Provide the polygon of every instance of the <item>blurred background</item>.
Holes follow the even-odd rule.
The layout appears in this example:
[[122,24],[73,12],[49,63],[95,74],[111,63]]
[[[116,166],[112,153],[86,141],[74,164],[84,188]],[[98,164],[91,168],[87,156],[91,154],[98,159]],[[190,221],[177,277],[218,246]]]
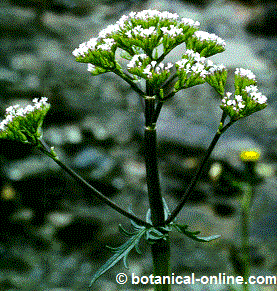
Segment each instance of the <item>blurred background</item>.
[[[220,271],[233,276],[240,268],[240,226],[242,189],[235,183],[254,181],[255,198],[252,206],[250,247],[252,275],[277,275],[277,217],[276,172],[277,150],[276,146],[277,120],[276,101],[277,32],[276,28],[277,6],[276,1],[217,1],[123,0],[119,1],[101,0],[2,0],[0,6],[0,121],[4,116],[6,107],[17,103],[24,105],[36,97],[47,96],[52,106],[44,122],[44,141],[57,149],[59,158],[126,210],[131,204],[135,213],[144,219],[148,207],[143,152],[143,116],[140,100],[127,84],[112,74],[93,77],[88,73],[86,65],[75,62],[72,52],[81,43],[97,36],[99,31],[129,12],[147,9],[165,10],[201,22],[200,29],[216,34],[226,41],[226,51],[211,58],[217,63],[226,65],[229,72],[227,91],[233,91],[232,82],[235,68],[240,67],[252,70],[256,74],[260,91],[267,96],[269,105],[266,109],[238,122],[224,133],[214,151],[202,177],[196,187],[193,195],[178,217],[178,223],[191,225],[191,230],[200,230],[202,235],[222,234],[221,238],[208,244],[198,243],[177,234],[172,234],[172,271],[179,275],[217,275]],[[0,195],[1,210],[0,253],[0,290],[55,290],[60,291],[87,290],[92,274],[113,254],[104,245],[117,246],[127,239],[118,232],[118,223],[130,230],[130,222],[95,199],[78,185],[52,161],[26,145],[0,140]],[[181,92],[165,104],[158,121],[158,137],[162,190],[170,209],[174,208],[194,174],[218,126],[221,114],[219,95],[208,86],[202,85]],[[150,285],[116,285],[115,277],[118,272],[134,273],[139,276],[152,274],[151,250],[142,242],[143,256],[131,252],[129,259],[129,270],[125,270],[121,261],[98,280],[90,290],[154,290]],[[257,149],[261,154],[251,175],[239,157],[242,150]],[[228,286],[211,285],[175,286],[171,290],[231,290]],[[184,48],[177,47],[169,60],[174,61],[179,59]],[[253,286],[253,290],[277,290],[272,286]]]

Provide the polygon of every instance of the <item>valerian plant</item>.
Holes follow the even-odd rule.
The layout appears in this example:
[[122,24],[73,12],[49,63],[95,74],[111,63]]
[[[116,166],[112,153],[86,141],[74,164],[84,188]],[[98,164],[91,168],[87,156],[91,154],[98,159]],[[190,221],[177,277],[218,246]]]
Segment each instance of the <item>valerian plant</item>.
[[[33,100],[34,104],[20,109],[18,105],[7,107],[5,119],[0,124],[0,137],[29,143],[51,158],[96,197],[123,215],[130,219],[134,232],[128,232],[120,226],[120,231],[130,238],[126,242],[117,248],[113,248],[114,254],[93,276],[91,284],[97,280],[100,276],[122,259],[127,268],[127,256],[134,247],[139,253],[138,244],[143,237],[150,245],[153,259],[153,272],[155,280],[155,290],[169,291],[170,283],[161,284],[161,277],[170,275],[170,254],[169,233],[174,230],[179,232],[194,240],[201,242],[207,242],[219,237],[219,235],[213,235],[209,237],[199,237],[199,231],[191,231],[187,222],[177,223],[177,216],[190,196],[201,175],[203,169],[220,136],[236,121],[265,108],[267,98],[258,91],[255,75],[249,70],[241,68],[236,69],[234,83],[235,91],[233,97],[231,92],[225,92],[225,87],[227,76],[227,71],[224,65],[217,65],[207,58],[225,50],[226,42],[216,35],[199,30],[199,22],[185,18],[181,18],[176,14],[151,10],[146,10],[139,12],[132,12],[128,15],[121,16],[120,20],[99,32],[98,37],[89,40],[81,44],[73,52],[77,62],[88,64],[88,71],[94,76],[110,72],[115,74],[127,82],[142,100],[145,119],[144,136],[145,161],[146,165],[146,178],[150,208],[147,212],[145,221],[137,216],[130,209],[126,210],[116,204],[88,183],[59,159],[53,147],[48,147],[42,138],[42,123],[45,116],[50,107],[45,97]],[[170,213],[161,192],[158,167],[157,150],[156,125],[160,113],[164,103],[181,90],[205,83],[212,86],[221,97],[222,116],[216,133],[198,170],[176,208]],[[175,63],[164,63],[165,57],[176,47],[185,42],[186,47],[179,61]],[[120,62],[117,51],[128,63],[125,68]]]

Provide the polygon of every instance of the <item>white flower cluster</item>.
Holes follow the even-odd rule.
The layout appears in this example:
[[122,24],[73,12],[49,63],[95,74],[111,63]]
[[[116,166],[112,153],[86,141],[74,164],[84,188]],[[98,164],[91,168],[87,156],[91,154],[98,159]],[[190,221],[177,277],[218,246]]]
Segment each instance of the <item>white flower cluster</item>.
[[122,16],[120,20],[115,23],[117,24],[107,25],[109,26],[99,32],[98,37],[98,38],[105,39],[106,37],[111,35],[111,34],[116,32],[120,30],[120,28],[123,28],[124,22],[125,21]]
[[[88,54],[89,50],[94,51],[92,50],[100,49],[106,51],[110,51],[112,47],[115,43],[115,40],[111,38],[99,39],[101,38],[92,38],[87,42],[85,42],[79,45],[80,46],[71,53],[76,57],[80,56],[85,57],[86,54]],[[99,41],[103,41],[104,43],[99,42]]]
[[241,95],[235,95],[234,99],[232,101],[231,97],[232,93],[231,92],[227,92],[225,97],[222,100],[222,104],[225,106],[233,106],[233,110],[237,112],[238,112],[245,107],[245,105]]
[[195,37],[201,41],[209,41],[216,42],[216,44],[221,45],[223,47],[227,46],[226,45],[225,41],[221,38],[214,34],[211,34],[207,32],[203,31],[196,31],[194,34]]
[[207,62],[207,66],[209,67],[208,72],[209,75],[215,74],[217,72],[222,71],[227,68],[223,65],[224,64],[218,65],[214,64],[213,61],[209,60]]
[[192,49],[188,49],[188,51],[187,49],[184,55],[188,57],[190,59],[188,60],[193,60],[197,62],[204,63],[204,62],[206,59],[205,57],[201,57],[199,53],[198,52],[194,52]]
[[252,101],[253,99],[256,103],[263,104],[267,102],[267,97],[260,92],[258,92],[258,90],[257,86],[251,85],[250,86],[246,86],[244,90],[248,93],[249,96],[250,94]]
[[167,28],[169,27],[162,27],[161,30],[162,30],[164,34],[169,35],[171,37],[175,37],[182,33],[183,31],[183,29],[181,28],[177,28],[176,26],[172,25],[170,25],[170,29]]
[[5,130],[7,124],[8,124],[13,121],[14,118],[20,116],[24,117],[25,116],[28,114],[37,110],[40,110],[47,106],[49,106],[49,103],[47,103],[48,98],[46,97],[42,97],[39,101],[38,98],[33,99],[33,101],[34,105],[28,105],[24,108],[19,108],[21,107],[17,104],[13,106],[8,107],[6,110],[6,114],[5,118],[0,124],[0,130]]
[[192,21],[194,20],[187,18],[183,18],[182,17],[181,22],[185,24],[196,28],[200,26],[200,22],[196,21]]
[[156,61],[152,61],[151,63],[147,65],[143,71],[143,73],[147,75],[148,78],[151,78],[153,74],[152,73],[151,71],[154,71],[154,73],[159,74],[160,74],[164,71],[170,72],[169,69],[174,66],[173,65],[172,63],[168,63],[166,66],[162,63],[161,63],[157,65],[156,66],[157,62]]
[[[143,10],[145,11],[137,12],[132,12],[128,15],[123,15],[114,25],[110,25],[106,28],[99,32],[98,37],[102,39],[103,39],[120,30],[120,29],[124,29],[126,27],[130,24],[130,19],[138,19],[142,20],[147,21],[151,18],[158,17],[161,19],[177,20],[179,16],[175,13],[170,13],[166,11],[162,12],[155,10]],[[186,24],[193,26],[198,26],[200,22],[194,22],[192,19],[185,19],[185,18],[181,20]],[[144,31],[145,34],[148,31]]]
[[85,54],[87,54],[89,50],[95,50],[97,43],[97,38],[92,38],[87,42],[81,43],[78,48],[77,48],[71,53],[76,57],[80,56],[85,57]]
[[196,63],[192,65],[187,59],[183,59],[181,60],[176,62],[176,65],[178,65],[178,69],[181,70],[185,71],[187,75],[189,73],[200,74],[200,77],[205,78],[205,77],[208,73],[205,69],[205,68],[204,64],[200,62],[196,62]]
[[107,38],[103,39],[104,43],[103,44],[99,44],[97,47],[97,49],[100,49],[108,51],[111,50],[112,46],[115,44],[115,40],[111,38]]
[[150,18],[159,17],[160,19],[164,19],[177,20],[179,16],[178,15],[177,13],[172,13],[165,11],[161,12],[157,10],[144,10],[140,12],[131,12],[129,15],[129,17],[146,21],[150,20],[148,19]]
[[[200,74],[200,77],[205,78],[205,77],[208,73],[208,72],[205,68],[205,57],[201,57],[199,53],[195,52],[192,50],[187,50],[184,55],[185,56],[188,58],[183,58],[182,60],[178,61],[175,63],[178,67],[178,70],[183,70],[187,73],[185,74],[191,73],[196,74]],[[191,61],[195,62],[192,65]]]
[[127,37],[132,38],[134,34],[134,36],[148,37],[152,35],[156,35],[157,33],[156,28],[153,26],[152,26],[147,29],[142,28],[142,27],[143,26],[139,25],[133,28],[133,29],[126,32]]
[[87,69],[87,71],[92,72],[96,69],[96,66],[90,63],[89,62]]
[[[111,25],[99,32],[98,37],[94,38],[87,42],[80,45],[79,48],[75,49],[73,53],[74,56],[84,56],[84,53],[87,53],[89,49],[94,50],[98,40],[101,39],[105,41],[106,38],[119,31],[119,30],[123,30],[131,24],[130,19],[139,20],[149,21],[149,19],[157,17],[161,20],[176,20],[179,18],[178,14],[165,11],[161,12],[156,10],[144,10],[140,12],[132,12],[128,15],[123,15],[115,24]],[[137,35],[147,37],[154,34],[158,34],[155,30],[156,28],[152,26],[146,29],[142,28],[140,24],[130,30],[126,30],[126,34],[130,39],[133,35]],[[171,36],[180,34],[183,30],[180,28],[174,27],[172,24],[169,29],[166,27],[161,28],[165,34],[169,34]],[[181,22],[185,24],[196,28],[201,24],[197,21],[187,18],[182,18]]]
[[147,58],[147,55],[145,54],[140,54],[138,55],[134,55],[130,61],[127,65],[127,67],[128,69],[137,67],[141,67],[142,65],[141,59],[142,60],[143,60]]
[[127,65],[128,70],[135,68],[141,69],[144,65],[145,67],[142,71],[143,74],[147,75],[148,78],[151,78],[153,74],[153,72],[160,75],[163,71],[169,72],[170,68],[174,66],[173,65],[172,63],[167,63],[167,65],[160,63],[159,62],[158,66],[156,61],[153,61],[145,66],[145,63],[143,66],[143,60],[147,59],[149,57],[145,54],[141,54],[137,55],[134,55],[131,60]]
[[[225,97],[222,99],[222,103],[224,107],[229,106],[233,106],[232,109],[239,113],[240,109],[243,109],[246,105],[246,101],[244,101],[242,96],[240,95],[235,95],[234,100],[231,99],[231,97],[232,93],[228,92],[227,92]],[[259,104],[265,104],[267,101],[267,97],[260,92],[258,92],[258,90],[257,86],[251,85],[250,86],[246,86],[244,90],[247,94],[249,96],[250,96],[252,101]]]
[[240,75],[242,77],[247,77],[245,78],[256,80],[256,76],[253,74],[251,70],[240,68],[236,68],[235,74],[238,75]]
[[[147,21],[151,18],[158,17],[162,20],[162,19],[177,20],[179,16],[175,13],[170,13],[166,11],[162,12],[160,12],[156,10],[143,10],[145,11],[137,12],[132,12],[128,15],[123,15],[114,25],[110,25],[106,28],[99,32],[98,37],[99,38],[103,39],[120,30],[120,29],[124,29],[126,27],[130,24],[130,18],[134,19],[138,19],[142,20]],[[149,28],[149,30],[145,29],[143,30],[136,27],[134,32],[134,34],[137,29],[137,34],[142,35],[140,36],[146,35],[150,35],[153,28]],[[184,23],[193,26],[198,26],[200,22],[195,22],[191,19],[183,18],[182,21]],[[131,38],[131,31],[127,31],[127,36]]]

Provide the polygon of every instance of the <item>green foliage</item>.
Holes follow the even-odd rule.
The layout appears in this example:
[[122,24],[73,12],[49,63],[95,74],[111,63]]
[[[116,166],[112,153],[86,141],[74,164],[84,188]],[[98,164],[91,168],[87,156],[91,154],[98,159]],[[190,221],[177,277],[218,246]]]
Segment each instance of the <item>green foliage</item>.
[[177,223],[173,224],[173,227],[179,232],[196,241],[201,242],[208,242],[219,238],[222,235],[214,235],[207,237],[199,237],[198,234],[200,234],[200,231],[190,231],[188,230],[189,226],[188,225],[184,225],[176,224]]
[[138,246],[140,240],[147,230],[144,226],[139,229],[135,229],[134,233],[130,233],[125,230],[124,230],[121,225],[120,228],[121,232],[130,237],[128,241],[122,245],[116,248],[108,247],[110,249],[115,253],[104,265],[100,267],[96,273],[93,276],[91,280],[90,286],[103,274],[111,268],[118,262],[122,259],[123,259],[124,265],[127,269],[128,267],[127,260],[127,256],[134,247],[136,249],[139,254],[140,252]]
[[1,122],[2,130],[0,130],[0,138],[19,141],[25,143],[30,143],[38,146],[38,140],[42,138],[42,128],[43,121],[47,113],[50,108],[50,104],[46,103],[36,107],[29,105],[23,109],[18,106],[12,106],[7,109],[6,118]]

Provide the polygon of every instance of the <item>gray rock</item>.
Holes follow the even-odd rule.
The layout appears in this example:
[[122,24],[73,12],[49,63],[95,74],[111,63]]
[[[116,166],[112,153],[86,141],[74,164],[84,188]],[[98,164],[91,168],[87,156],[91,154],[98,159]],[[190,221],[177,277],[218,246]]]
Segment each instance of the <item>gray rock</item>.
[[87,147],[76,154],[76,155],[73,159],[73,166],[77,167],[79,169],[86,169],[91,171],[90,174],[91,177],[97,179],[101,179],[105,177],[106,177],[106,175],[112,171],[116,164],[115,160],[106,154],[95,148],[89,147]]
[[49,161],[49,158],[45,156],[46,157],[37,157],[33,156],[20,161],[12,162],[4,167],[4,170],[8,178],[14,181],[18,181],[28,177],[45,173],[50,170],[56,170],[60,167],[57,164],[52,161]]

